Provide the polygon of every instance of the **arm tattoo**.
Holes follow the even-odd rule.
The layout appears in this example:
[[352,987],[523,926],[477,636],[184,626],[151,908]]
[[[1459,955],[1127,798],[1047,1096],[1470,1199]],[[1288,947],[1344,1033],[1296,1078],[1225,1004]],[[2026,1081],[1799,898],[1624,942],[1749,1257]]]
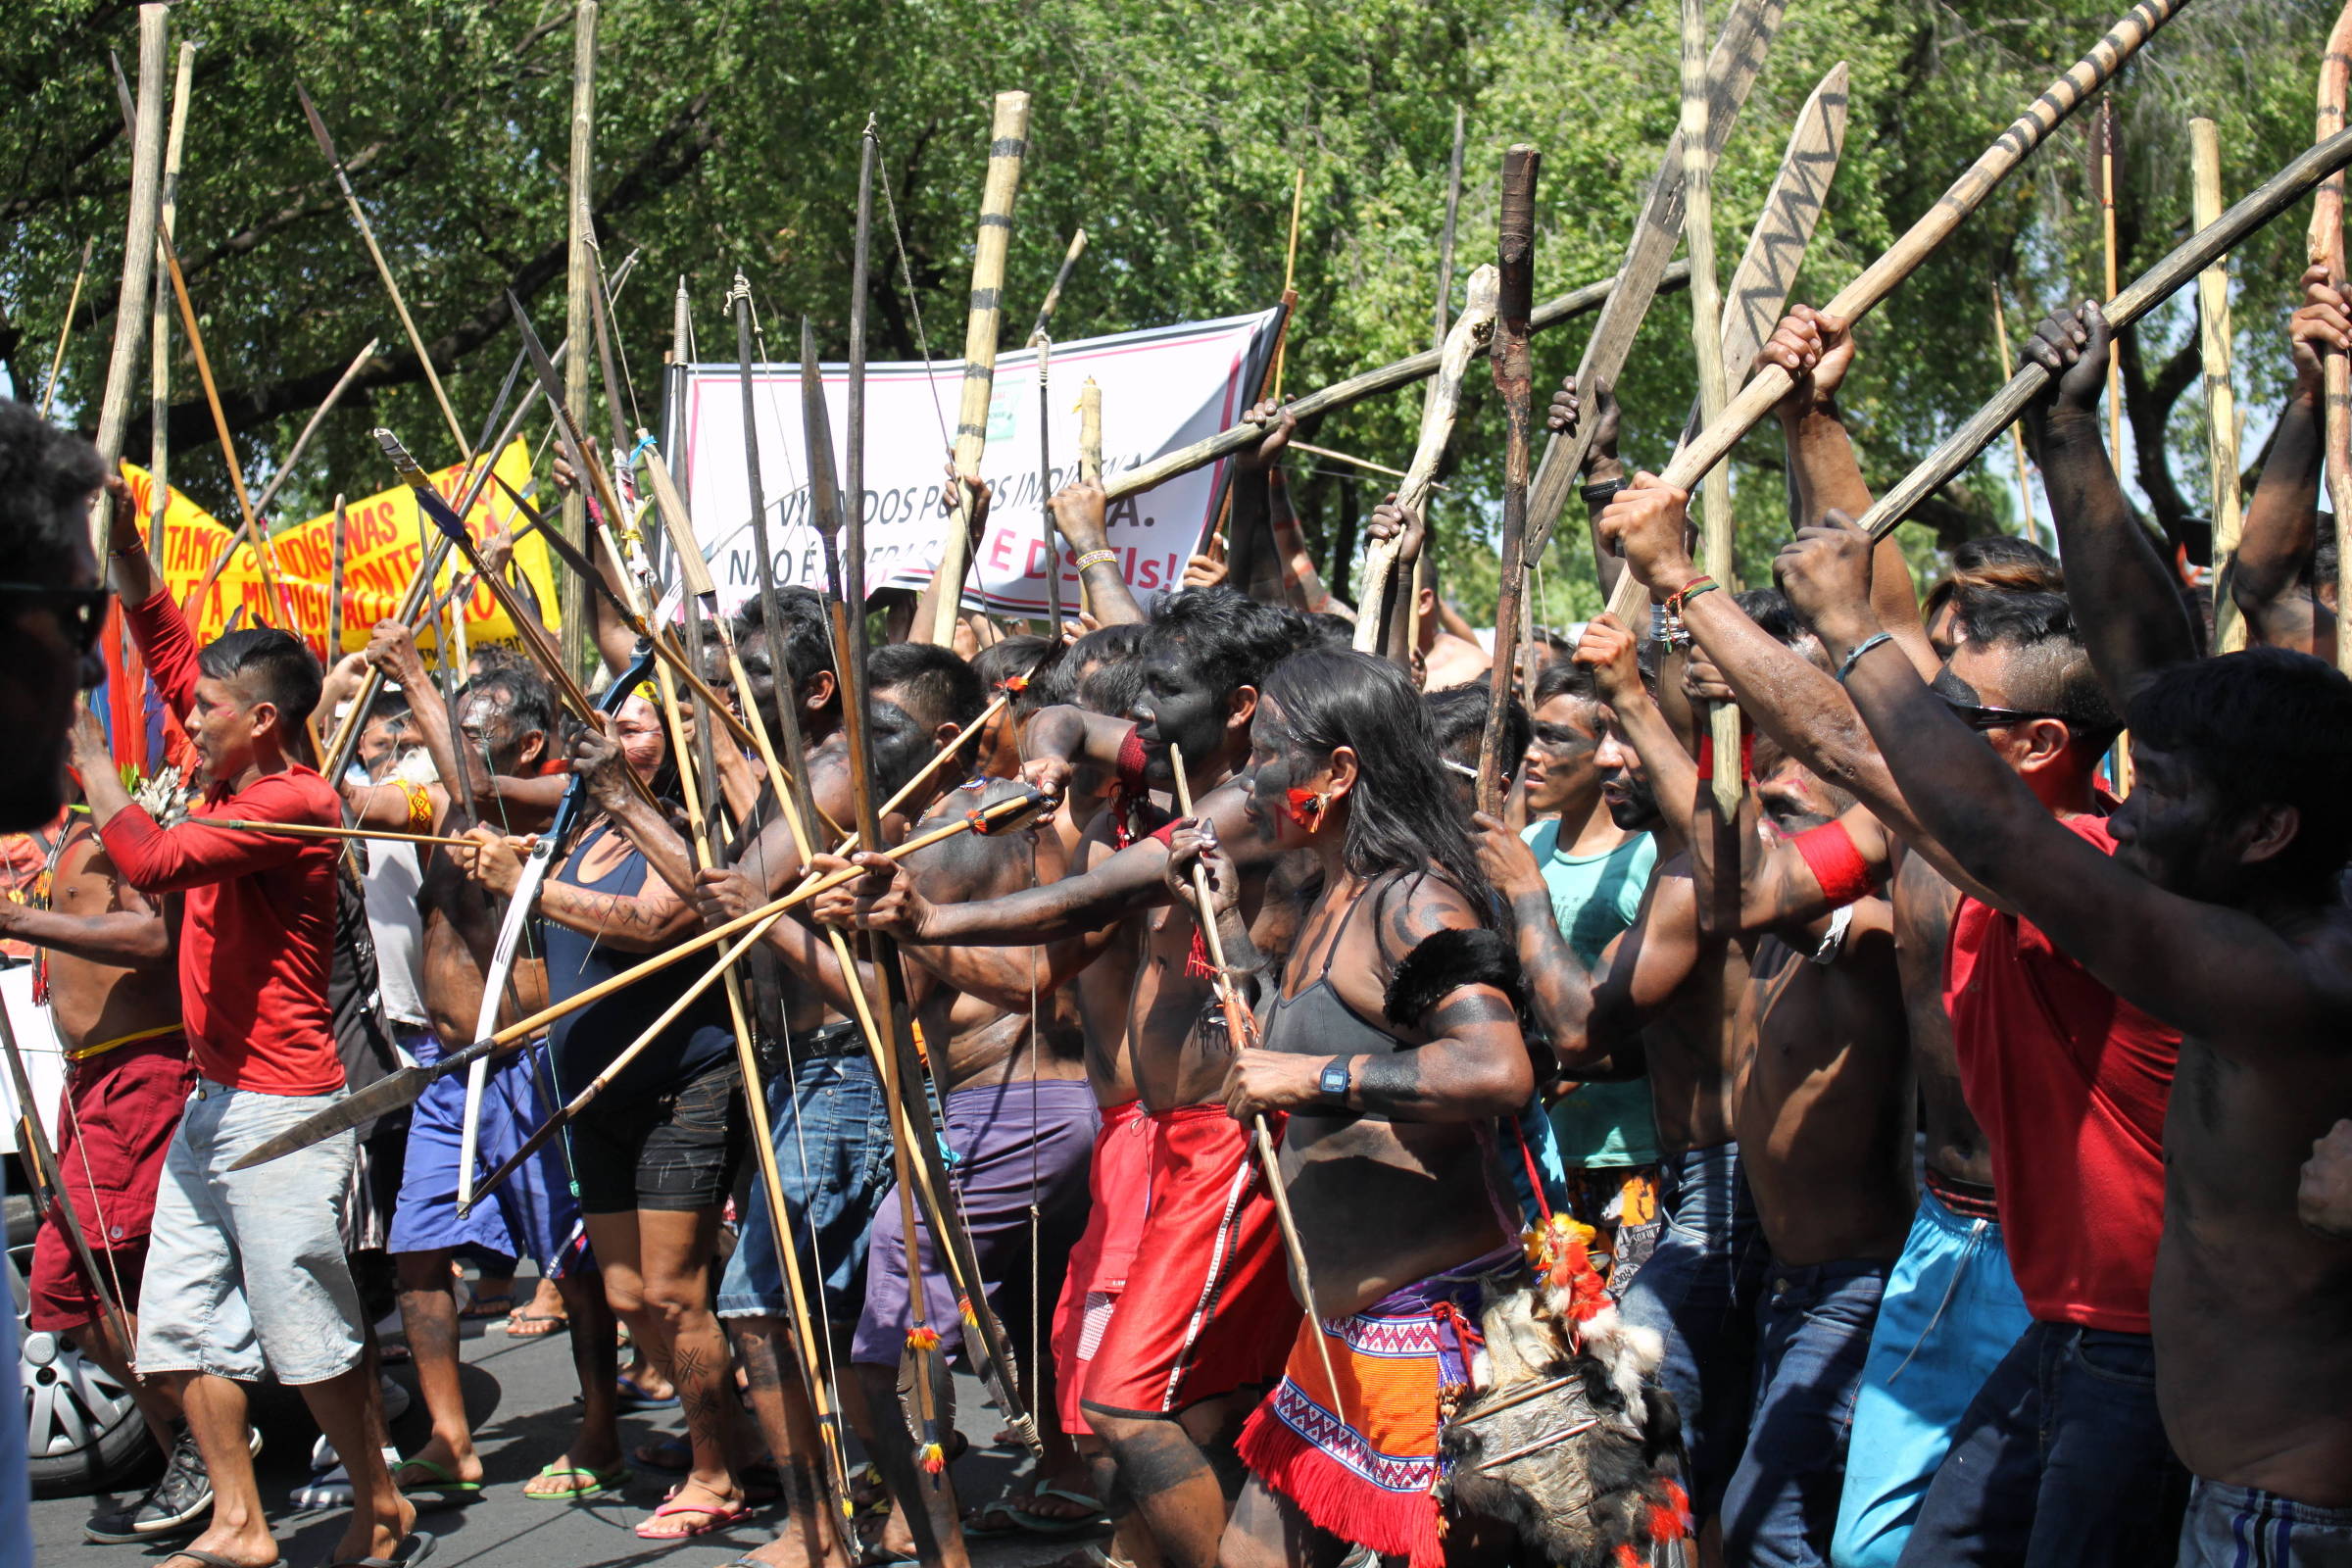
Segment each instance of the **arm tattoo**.
[[1414,1111],[1430,1102],[1423,1086],[1420,1065],[1414,1053],[1402,1052],[1391,1054],[1361,1056],[1355,1061],[1352,1097],[1366,1112],[1390,1114]]

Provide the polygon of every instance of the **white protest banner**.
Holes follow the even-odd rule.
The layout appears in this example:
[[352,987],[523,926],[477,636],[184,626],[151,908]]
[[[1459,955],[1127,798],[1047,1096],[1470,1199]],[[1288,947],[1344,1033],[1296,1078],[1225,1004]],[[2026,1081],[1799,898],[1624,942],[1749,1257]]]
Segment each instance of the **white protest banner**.
[[[1277,312],[1054,344],[1049,369],[1053,489],[1077,476],[1079,389],[1090,375],[1102,389],[1104,476],[1132,468],[1237,423],[1260,383]],[[960,375],[956,365],[874,364],[867,366],[866,531],[868,584],[920,589],[934,574],[945,518],[938,506]],[[975,550],[965,605],[1008,615],[1042,615],[1048,607],[1039,468],[1039,399],[1035,350],[1023,349],[998,357],[982,475],[993,495],[985,531]],[[669,444],[673,465],[682,453],[687,504],[726,610],[757,595],[757,568],[751,529],[739,371],[732,362],[685,366]],[[776,581],[826,591],[821,543],[808,518],[808,467],[797,365],[754,366],[754,399]],[[1197,550],[1221,499],[1228,464],[1221,462],[1111,506],[1107,544],[1119,554],[1125,578],[1146,609],[1180,583],[1185,559]],[[839,473],[847,429],[846,365],[822,366]],[[1065,542],[1061,564],[1063,604],[1074,612],[1079,582]]]

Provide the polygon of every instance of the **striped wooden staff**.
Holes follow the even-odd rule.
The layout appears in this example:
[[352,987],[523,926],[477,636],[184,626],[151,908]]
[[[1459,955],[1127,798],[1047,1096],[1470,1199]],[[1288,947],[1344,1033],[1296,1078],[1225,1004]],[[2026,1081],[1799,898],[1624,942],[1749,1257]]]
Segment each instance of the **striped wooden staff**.
[[[1002,295],[1014,203],[1025,154],[1030,102],[1027,92],[1009,90],[996,97],[988,167],[978,226],[968,311],[962,387],[955,444],[955,468],[959,477],[977,478],[985,446],[1002,312]],[[930,588],[932,619],[926,628],[917,614],[916,638],[942,645],[951,645],[970,558],[971,507],[966,489],[956,486],[953,514],[943,534],[941,560]]]

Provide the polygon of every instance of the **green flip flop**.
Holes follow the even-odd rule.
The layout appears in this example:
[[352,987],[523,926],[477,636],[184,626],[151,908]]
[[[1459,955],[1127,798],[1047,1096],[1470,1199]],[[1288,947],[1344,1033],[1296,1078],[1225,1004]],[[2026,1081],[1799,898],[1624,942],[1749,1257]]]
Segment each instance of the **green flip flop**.
[[548,1493],[525,1490],[523,1494],[532,1500],[546,1502],[568,1502],[588,1499],[623,1490],[633,1478],[633,1473],[625,1463],[618,1463],[602,1472],[565,1464],[560,1460],[547,1464],[539,1473],[539,1479],[571,1479],[578,1483],[566,1491]]
[[[457,1504],[479,1500],[484,1485],[478,1481],[465,1481],[453,1470],[435,1461],[418,1457],[400,1460],[390,1468],[394,1485],[404,1495],[415,1497],[420,1494],[437,1494],[444,1503]],[[414,1468],[424,1473],[424,1482],[414,1486],[402,1484],[402,1473]]]

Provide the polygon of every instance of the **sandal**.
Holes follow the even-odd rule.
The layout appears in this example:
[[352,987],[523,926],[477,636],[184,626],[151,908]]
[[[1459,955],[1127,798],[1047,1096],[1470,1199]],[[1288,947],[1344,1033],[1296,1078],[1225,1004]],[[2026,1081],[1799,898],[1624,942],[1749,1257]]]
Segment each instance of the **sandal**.
[[630,1458],[634,1463],[645,1468],[671,1474],[683,1474],[693,1470],[692,1443],[682,1435],[670,1434],[657,1437],[654,1441],[640,1445],[631,1451]]
[[680,1401],[674,1390],[665,1397],[658,1397],[651,1395],[626,1372],[616,1375],[616,1392],[619,1411],[626,1412],[676,1407]]
[[514,1298],[513,1292],[503,1294],[477,1297],[471,1299],[458,1314],[461,1321],[478,1321],[507,1316],[514,1309]]
[[567,1315],[535,1313],[525,1308],[516,1308],[506,1317],[504,1328],[509,1337],[526,1339],[546,1337],[568,1329],[569,1324]]
[[1099,1498],[1067,1489],[1051,1485],[1037,1485],[1029,1499],[1050,1498],[1086,1510],[1084,1514],[1068,1516],[1044,1515],[1016,1505],[1009,1505],[1004,1510],[1025,1530],[1035,1534],[1050,1536],[1083,1533],[1098,1529],[1109,1523],[1103,1504]]
[[569,1502],[584,1500],[622,1491],[635,1477],[625,1462],[616,1464],[602,1472],[566,1464],[561,1458],[544,1466],[535,1479],[557,1480],[571,1479],[575,1484],[564,1490],[532,1492],[527,1483],[522,1494],[533,1501]]
[[[395,1488],[405,1495],[436,1494],[445,1505],[478,1501],[484,1488],[482,1482],[462,1480],[456,1471],[436,1461],[420,1457],[400,1459],[390,1469]],[[403,1483],[403,1472],[415,1468],[425,1473],[423,1482],[414,1487]]]
[[[634,1532],[639,1539],[650,1541],[680,1541],[727,1529],[752,1518],[752,1509],[740,1503],[695,1503],[675,1500],[676,1490],[671,1493],[670,1498],[655,1509],[650,1517],[638,1525]],[[653,1531],[647,1527],[660,1520],[690,1514],[703,1516],[701,1521],[674,1532]]]

